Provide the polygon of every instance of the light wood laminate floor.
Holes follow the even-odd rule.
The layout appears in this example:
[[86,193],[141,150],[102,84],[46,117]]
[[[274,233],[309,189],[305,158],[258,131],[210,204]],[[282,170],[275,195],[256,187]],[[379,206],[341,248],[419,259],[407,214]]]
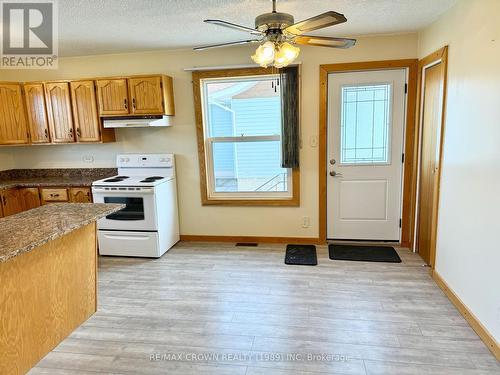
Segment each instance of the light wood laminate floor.
[[264,245],[254,248],[222,244],[180,243],[158,260],[104,257],[100,259],[98,312],[43,359],[29,374],[214,374],[218,375],[371,374],[389,375],[430,374],[441,375],[500,374],[500,365],[430,277],[420,258],[406,250],[397,250],[404,262],[400,264],[329,261],[326,246],[318,246],[319,266],[284,266],[284,245]]

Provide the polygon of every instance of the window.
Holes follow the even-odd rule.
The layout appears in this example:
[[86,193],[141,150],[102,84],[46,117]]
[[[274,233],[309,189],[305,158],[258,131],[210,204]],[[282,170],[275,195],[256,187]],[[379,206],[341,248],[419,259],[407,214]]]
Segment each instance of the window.
[[388,164],[390,160],[390,130],[391,120],[390,116],[391,110],[390,106],[391,100],[391,84],[375,84],[364,86],[342,86],[341,141],[341,164]]
[[198,138],[200,149],[200,161],[202,184],[202,196],[205,204],[227,203],[293,205],[298,204],[297,194],[294,194],[293,182],[298,180],[298,172],[281,167],[281,95],[278,75],[267,72],[256,74],[252,71],[262,71],[263,69],[225,71],[222,77],[213,71],[193,73],[195,88],[195,96],[199,92],[200,97],[194,99],[197,104]]

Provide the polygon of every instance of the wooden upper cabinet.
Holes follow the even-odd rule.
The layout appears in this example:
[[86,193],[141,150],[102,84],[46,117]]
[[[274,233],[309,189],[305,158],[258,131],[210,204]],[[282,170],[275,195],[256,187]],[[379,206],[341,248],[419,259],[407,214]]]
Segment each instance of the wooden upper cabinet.
[[124,115],[129,114],[129,103],[128,96],[127,79],[119,78],[115,79],[96,80],[97,92],[97,97],[99,109],[99,114],[103,116]]
[[4,217],[16,214],[22,211],[22,206],[20,202],[18,189],[14,188],[12,189],[0,190],[1,203],[3,212]]
[[73,121],[71,104],[69,83],[65,82],[47,82],[45,85],[45,89],[49,124],[52,142],[57,143],[71,143],[75,141]]
[[19,192],[19,200],[22,210],[24,211],[41,206],[41,202],[38,188],[22,188],[18,190]]
[[174,116],[175,114],[174,92],[173,91],[173,80],[171,76],[162,75],[162,89],[163,99],[164,113],[165,115]]
[[21,85],[14,83],[8,83],[4,84],[0,84],[0,144],[25,144],[29,143],[29,138],[28,129],[23,100]]
[[70,84],[72,105],[77,141],[80,142],[97,142],[101,140],[100,131],[100,120],[97,111],[97,107],[94,81],[72,81]]
[[128,82],[132,108],[131,112],[135,114],[164,114],[163,104],[162,83],[161,76],[156,76],[154,77],[147,77],[129,78]]
[[44,88],[42,83],[35,83],[31,84],[24,84],[24,88],[26,105],[28,122],[30,130],[31,140],[32,143],[49,143],[50,141],[48,119],[45,98]]
[[175,115],[173,92],[172,78],[164,75],[154,75],[152,76],[134,76],[126,78],[121,78],[99,79],[96,82],[98,107],[100,116],[117,116],[133,114],[138,115]]

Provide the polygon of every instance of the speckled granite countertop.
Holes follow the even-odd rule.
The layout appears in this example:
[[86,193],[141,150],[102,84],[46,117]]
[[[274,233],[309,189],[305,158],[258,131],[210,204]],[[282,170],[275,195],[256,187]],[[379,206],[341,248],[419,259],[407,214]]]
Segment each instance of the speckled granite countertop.
[[73,187],[90,187],[95,179],[81,177],[83,178],[56,177],[32,177],[34,178],[16,179],[10,180],[0,181],[0,190],[4,189],[13,188],[20,187],[18,188],[29,187]]
[[112,176],[117,174],[117,170],[113,168],[88,168],[78,169],[21,169],[4,171],[0,171],[0,190],[4,189],[20,187],[78,187],[91,186],[93,181],[99,180],[103,178]]
[[41,245],[58,238],[105,216],[122,209],[125,205],[117,204],[61,203],[59,204],[51,204],[0,219],[0,263],[4,262],[23,253],[28,252]]

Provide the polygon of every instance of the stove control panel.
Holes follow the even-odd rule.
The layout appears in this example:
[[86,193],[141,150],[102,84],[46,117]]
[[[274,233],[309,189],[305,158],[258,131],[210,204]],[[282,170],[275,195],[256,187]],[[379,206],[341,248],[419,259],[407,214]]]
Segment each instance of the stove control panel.
[[117,156],[117,167],[120,168],[174,168],[174,154],[122,154]]

